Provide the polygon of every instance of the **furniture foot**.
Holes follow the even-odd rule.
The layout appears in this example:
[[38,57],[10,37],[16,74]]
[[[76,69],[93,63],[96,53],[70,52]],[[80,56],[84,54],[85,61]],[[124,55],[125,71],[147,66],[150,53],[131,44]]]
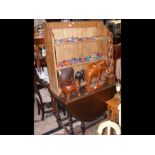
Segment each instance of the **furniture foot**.
[[59,111],[58,104],[55,100],[54,102],[55,106],[55,115],[57,122],[57,123],[60,128],[61,124],[60,114]]
[[44,114],[45,110],[44,109],[44,104],[41,108],[42,114],[42,122],[44,119]]
[[73,124],[72,116],[69,114],[68,115],[68,121],[70,129],[69,133],[70,135],[74,135]]
[[81,122],[81,125],[82,135],[85,135],[85,123],[83,122]]

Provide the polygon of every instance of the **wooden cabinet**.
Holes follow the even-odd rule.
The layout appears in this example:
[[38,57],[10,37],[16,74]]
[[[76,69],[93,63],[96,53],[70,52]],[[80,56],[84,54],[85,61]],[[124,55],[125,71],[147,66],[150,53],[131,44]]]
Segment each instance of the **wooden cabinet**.
[[106,102],[106,103],[108,107],[108,119],[117,123],[119,122],[119,117],[118,119],[119,115],[118,107],[120,103],[120,100],[116,98],[113,98],[107,101]]
[[[99,21],[86,21],[82,22],[67,22],[69,23],[53,22],[45,23],[44,28],[45,47],[46,49],[46,58],[47,64],[50,83],[50,89],[58,95],[60,94],[59,88],[58,77],[58,72],[62,69],[70,67],[73,67],[75,73],[80,70],[85,68],[87,64],[88,64],[101,59],[105,59],[108,54],[112,56],[113,56],[113,48],[112,35],[110,31],[103,25],[103,22]],[[95,54],[96,58],[94,59],[93,57]],[[76,60],[76,62],[74,61],[72,60]]]

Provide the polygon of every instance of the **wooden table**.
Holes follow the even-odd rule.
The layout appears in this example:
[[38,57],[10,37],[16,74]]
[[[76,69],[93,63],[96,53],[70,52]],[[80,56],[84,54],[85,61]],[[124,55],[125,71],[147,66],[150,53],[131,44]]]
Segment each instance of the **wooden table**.
[[113,98],[107,101],[106,102],[106,103],[108,107],[108,119],[117,123],[119,123],[119,114],[118,105],[120,104],[120,100],[116,98]]
[[[115,82],[110,84],[105,84],[102,88],[98,89],[91,93],[87,94],[84,93],[84,88],[80,88],[82,89],[80,90],[82,94],[80,97],[73,97],[70,101],[66,101],[62,98],[59,96],[57,96],[51,89],[51,96],[54,100],[56,110],[55,114],[59,128],[61,126],[70,134],[74,134],[73,123],[72,117],[79,121],[81,121],[81,127],[83,135],[85,132],[85,123],[83,122],[90,122],[96,120],[100,116],[104,116],[107,109],[107,106],[105,102],[114,96],[115,92]],[[64,126],[61,120],[58,107],[59,107],[59,105],[63,106],[66,109],[70,130],[68,131],[65,125]]]

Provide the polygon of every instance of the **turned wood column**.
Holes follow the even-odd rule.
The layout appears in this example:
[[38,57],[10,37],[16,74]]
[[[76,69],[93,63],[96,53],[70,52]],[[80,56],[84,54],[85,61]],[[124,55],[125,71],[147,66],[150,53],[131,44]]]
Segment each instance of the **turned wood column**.
[[72,116],[68,113],[67,116],[68,114],[68,121],[70,130],[69,133],[70,135],[74,135],[73,124]]
[[86,134],[85,133],[85,123],[83,122],[81,122],[81,125],[82,135]]
[[55,99],[54,102],[55,112],[54,112],[56,119],[57,122],[59,127],[61,126],[61,121],[60,114],[57,101]]

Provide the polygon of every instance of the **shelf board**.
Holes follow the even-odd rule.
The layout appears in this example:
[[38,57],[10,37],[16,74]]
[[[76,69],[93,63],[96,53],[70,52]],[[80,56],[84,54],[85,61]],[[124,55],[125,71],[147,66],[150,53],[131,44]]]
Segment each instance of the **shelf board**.
[[96,62],[100,60],[104,60],[103,59],[100,59],[96,60],[88,62],[79,63],[66,66],[60,67],[55,68],[58,70],[67,68],[81,65],[86,64],[92,63]]
[[77,44],[85,43],[89,42],[87,43],[92,42],[102,41],[100,40],[103,39],[101,40],[106,39],[108,38],[103,37],[95,37],[98,39],[92,40],[86,40],[73,42],[68,42],[60,43],[56,44],[56,43],[53,45],[57,46],[61,46],[68,45]]
[[62,46],[67,45],[78,44],[90,42],[96,42],[98,40],[88,40],[86,41],[82,41],[72,42],[68,42],[57,44],[54,45],[56,46]]

